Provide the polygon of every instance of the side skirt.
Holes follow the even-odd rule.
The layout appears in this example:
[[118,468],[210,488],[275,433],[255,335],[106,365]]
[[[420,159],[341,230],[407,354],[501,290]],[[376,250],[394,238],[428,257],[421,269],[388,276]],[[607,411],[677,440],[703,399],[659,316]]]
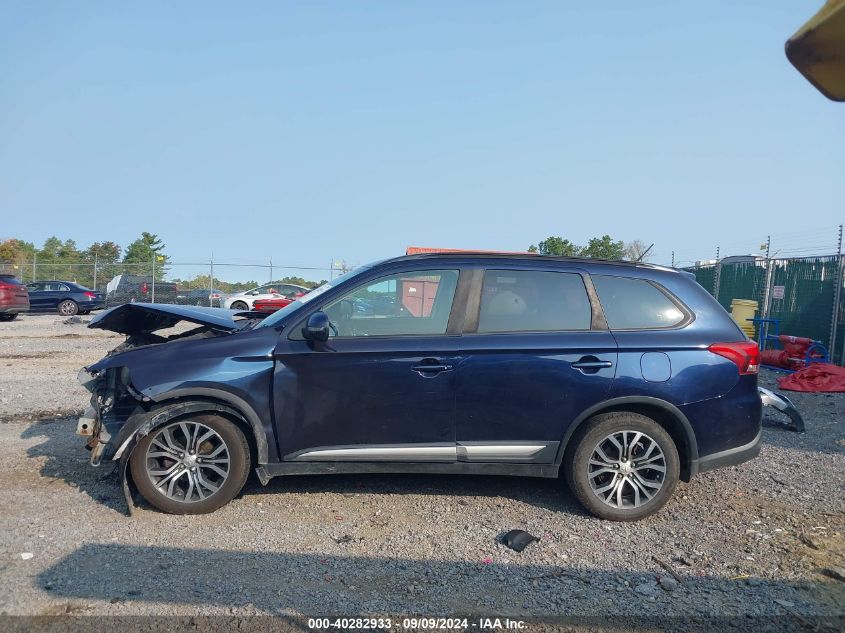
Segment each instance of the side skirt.
[[285,462],[260,465],[255,472],[264,486],[272,477],[306,475],[379,473],[414,474],[495,475],[533,477],[546,478],[558,478],[559,466],[552,464],[510,463],[484,463],[462,462],[447,463],[383,462]]

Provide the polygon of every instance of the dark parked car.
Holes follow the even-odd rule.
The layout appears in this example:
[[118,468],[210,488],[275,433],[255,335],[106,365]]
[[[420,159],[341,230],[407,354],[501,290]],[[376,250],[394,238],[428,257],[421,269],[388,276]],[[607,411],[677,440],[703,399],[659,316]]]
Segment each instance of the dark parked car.
[[154,301],[164,303],[177,303],[178,290],[175,283],[158,280],[153,283],[152,276],[132,275],[123,273],[114,277],[106,286],[106,300],[109,307],[125,303],[142,302],[148,303]]
[[[524,255],[431,254],[397,258],[357,269],[309,293],[262,320],[220,309],[136,304],[121,306],[94,318],[90,326],[128,335],[121,347],[80,374],[92,395],[92,405],[79,423],[80,433],[91,436],[92,461],[117,460],[120,474],[154,506],[172,513],[205,513],[221,507],[240,491],[251,468],[265,484],[272,476],[361,472],[487,474],[564,478],[582,505],[601,518],[632,521],[652,514],[668,501],[678,481],[717,467],[741,463],[759,454],[762,404],[757,389],[758,350],[714,298],[687,273],[653,265]],[[154,333],[183,319],[198,327],[168,338]],[[357,310],[361,299],[395,307],[389,314]]]
[[15,319],[19,313],[28,311],[30,307],[29,299],[26,287],[14,275],[8,274],[0,274],[0,321],[7,321]]
[[53,280],[55,281],[38,281],[27,284],[30,301],[30,311],[35,312],[55,312],[67,316],[79,314],[88,314],[93,310],[104,308],[105,303],[102,293],[94,291],[86,287],[73,282]]
[[221,302],[222,294],[218,291],[211,291],[207,288],[203,289],[199,288],[193,289],[179,289],[176,291],[175,304],[186,305],[221,307]]

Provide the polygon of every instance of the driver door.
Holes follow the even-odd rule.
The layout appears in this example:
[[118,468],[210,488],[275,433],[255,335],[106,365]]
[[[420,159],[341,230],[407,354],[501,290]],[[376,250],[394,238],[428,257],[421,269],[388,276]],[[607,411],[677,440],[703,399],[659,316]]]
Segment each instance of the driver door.
[[280,341],[275,351],[276,365],[274,380],[274,422],[283,460],[306,461],[456,461],[455,424],[455,370],[459,361],[459,335],[449,327],[459,270],[401,271],[361,283],[340,297],[327,300],[319,307],[329,316],[333,331],[327,343],[317,344],[302,339],[300,323]]

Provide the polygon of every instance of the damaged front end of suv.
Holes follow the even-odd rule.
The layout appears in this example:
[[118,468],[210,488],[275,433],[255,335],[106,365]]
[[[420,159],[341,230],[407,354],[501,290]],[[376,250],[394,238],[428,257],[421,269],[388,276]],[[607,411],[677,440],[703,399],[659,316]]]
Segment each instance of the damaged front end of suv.
[[[257,336],[235,336],[249,331],[262,315],[210,308],[148,304],[126,304],[105,312],[92,319],[88,326],[124,334],[126,339],[102,359],[79,372],[78,381],[91,393],[90,404],[78,421],[77,433],[86,438],[92,467],[110,461],[115,463],[130,514],[133,508],[131,475],[128,471],[129,458],[135,446],[154,429],[189,416],[215,415],[223,417],[242,427],[259,464],[267,461],[267,441],[260,413],[269,409],[268,395],[273,366],[272,355],[275,335],[256,331]],[[178,452],[172,463],[165,461],[165,467],[177,467]]]

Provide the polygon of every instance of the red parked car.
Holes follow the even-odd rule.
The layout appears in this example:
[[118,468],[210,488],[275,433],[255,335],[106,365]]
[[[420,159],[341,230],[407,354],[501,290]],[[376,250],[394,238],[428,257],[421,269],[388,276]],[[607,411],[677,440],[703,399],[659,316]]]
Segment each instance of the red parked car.
[[30,307],[29,296],[26,286],[13,275],[9,274],[0,274],[0,321],[6,321],[15,319],[19,313],[28,311]]
[[258,299],[253,302],[253,310],[263,312],[272,313],[286,306],[295,301],[301,294],[296,297],[287,297],[279,296],[275,298],[267,299]]

